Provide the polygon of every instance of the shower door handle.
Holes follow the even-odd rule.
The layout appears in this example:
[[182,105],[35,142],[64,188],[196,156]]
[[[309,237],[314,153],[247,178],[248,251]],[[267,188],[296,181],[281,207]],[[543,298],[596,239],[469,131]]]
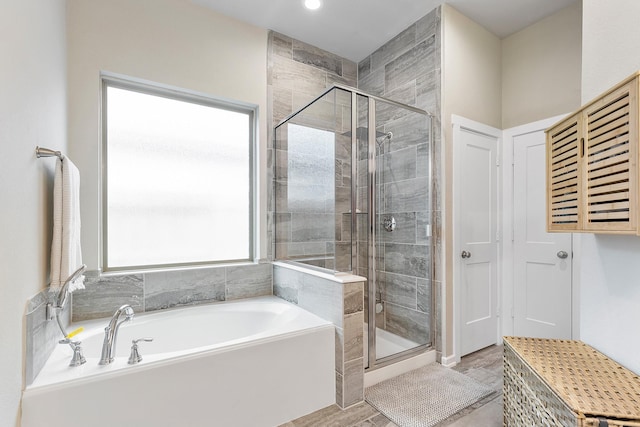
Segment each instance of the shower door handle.
[[464,250],[463,250],[461,254],[461,256],[463,259],[467,259],[471,257],[471,252]]

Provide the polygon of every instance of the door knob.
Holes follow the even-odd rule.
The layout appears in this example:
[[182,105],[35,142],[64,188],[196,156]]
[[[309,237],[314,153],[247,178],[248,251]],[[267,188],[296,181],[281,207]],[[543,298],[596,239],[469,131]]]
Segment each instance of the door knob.
[[568,253],[565,251],[561,251],[557,252],[557,257],[561,259],[565,259],[568,258]]
[[471,253],[465,250],[463,250],[461,254],[461,256],[463,259],[467,259],[471,257]]

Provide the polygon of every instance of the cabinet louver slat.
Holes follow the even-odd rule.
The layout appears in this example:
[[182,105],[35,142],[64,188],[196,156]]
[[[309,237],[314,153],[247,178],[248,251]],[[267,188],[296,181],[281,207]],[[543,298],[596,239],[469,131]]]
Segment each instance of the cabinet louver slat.
[[584,228],[587,230],[636,231],[636,215],[631,195],[636,193],[630,191],[636,182],[635,152],[630,135],[632,127],[634,107],[631,102],[634,97],[635,80],[609,94],[585,109],[584,113],[587,138],[584,159],[586,165],[585,186],[586,207]]
[[579,116],[574,116],[555,127],[548,135],[551,148],[548,152],[547,166],[548,184],[548,203],[550,207],[548,215],[548,224],[556,230],[575,230],[579,223],[579,211],[578,207],[579,181],[578,155],[579,145],[578,135],[579,131]]
[[638,211],[638,125],[640,119],[638,107],[639,71],[575,113],[547,130],[547,231],[635,234],[640,235]]

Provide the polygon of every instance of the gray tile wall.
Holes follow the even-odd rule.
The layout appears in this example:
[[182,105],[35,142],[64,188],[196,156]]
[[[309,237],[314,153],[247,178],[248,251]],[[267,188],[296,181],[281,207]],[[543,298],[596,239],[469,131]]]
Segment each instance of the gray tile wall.
[[[439,288],[441,273],[440,209],[441,203],[439,158],[441,150],[440,143],[440,53],[441,49],[440,20],[440,8],[437,8],[378,49],[358,64],[358,89],[426,110],[434,115],[433,141],[429,141],[419,115],[412,113],[408,114],[397,108],[381,105],[376,112],[377,131],[393,133],[392,141],[385,144],[384,154],[378,156],[381,199],[378,206],[382,216],[393,215],[398,223],[394,233],[381,232],[378,247],[378,286],[385,308],[378,323],[387,330],[420,343],[431,342],[439,349],[440,345],[439,326],[435,325],[435,337],[431,336],[431,319],[440,317],[439,304],[433,317],[433,287]],[[427,175],[430,154],[434,156],[431,189]],[[426,229],[432,223],[432,237],[427,237]],[[429,190],[433,197],[429,206]]]
[[146,312],[173,307],[269,295],[272,295],[272,269],[269,263],[232,266],[126,275],[98,277],[90,274],[86,274],[85,289],[72,293],[72,318],[73,322],[111,316],[116,309],[124,304],[130,304],[136,312]]
[[[65,338],[55,319],[49,321],[46,317],[46,309],[47,303],[52,302],[56,296],[45,289],[32,298],[27,303],[25,321],[26,340],[25,347],[26,354],[25,373],[25,380],[27,385],[31,384],[46,362],[60,339]],[[64,327],[68,327],[70,314],[70,305],[68,304],[60,315]]]
[[[357,65],[353,62],[273,31],[269,35],[268,60],[268,120],[271,125],[269,131],[268,162],[269,180],[273,185],[268,186],[268,221],[271,226],[267,232],[269,240],[268,259],[298,259],[313,265],[344,271],[350,270],[350,235],[343,232],[342,212],[349,211],[351,178],[350,138],[340,134],[350,129],[350,98],[341,93],[330,94],[317,102],[293,119],[291,123],[334,132],[334,145],[328,153],[332,156],[331,164],[321,161],[323,157],[314,149],[312,153],[317,159],[296,152],[288,153],[287,126],[280,127],[276,135],[272,129],[287,116],[303,107],[335,83],[356,87],[357,81]],[[333,178],[331,192],[320,184],[329,182],[330,177],[314,167],[327,163]],[[275,232],[278,236],[278,246],[273,239]],[[311,164],[313,169],[303,168]],[[273,214],[276,205],[278,214]]]
[[274,294],[307,310],[333,323],[336,327],[335,363],[336,367],[336,403],[344,408],[362,401],[364,389],[364,333],[363,329],[364,319],[364,282],[357,282],[343,283],[274,264],[273,272]]

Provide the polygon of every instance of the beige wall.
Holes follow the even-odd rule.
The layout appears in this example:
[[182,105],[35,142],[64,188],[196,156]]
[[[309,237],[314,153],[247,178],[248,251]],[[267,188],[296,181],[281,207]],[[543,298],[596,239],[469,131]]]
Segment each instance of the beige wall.
[[21,391],[23,386],[24,356],[24,318],[26,301],[47,286],[48,280],[52,209],[51,194],[55,159],[35,159],[35,145],[66,151],[66,101],[65,0],[22,0],[18,1],[2,0],[0,18],[3,35],[0,39],[0,80],[2,88],[0,99],[0,144],[4,164],[0,168],[0,198],[3,206],[0,212],[0,333],[0,425],[8,427],[19,425]]
[[265,167],[266,163],[267,31],[226,17],[185,0],[68,0],[69,106],[69,143],[70,155],[81,171],[82,233],[83,255],[89,269],[97,269],[99,265],[99,150],[100,72],[105,71],[124,75],[256,105],[259,107],[260,197],[262,255],[266,249],[266,179]]
[[577,110],[581,104],[580,99],[581,93],[581,46],[582,8],[580,0],[574,4],[502,40],[502,128],[505,129]]
[[451,356],[453,352],[453,309],[453,291],[452,274],[453,262],[452,245],[453,241],[452,212],[452,132],[451,115],[456,114],[500,129],[502,116],[501,97],[501,43],[500,39],[450,6],[446,4],[443,7],[443,60],[442,123],[444,147],[444,196],[445,216],[444,220],[445,238],[445,303],[446,318],[443,334],[443,356]]
[[[640,341],[639,337],[640,313],[640,238],[633,236],[622,236],[582,234],[577,249],[581,255],[577,270],[580,286],[581,339],[634,371],[640,374]],[[640,69],[640,27],[637,20],[640,15],[640,2],[636,0],[583,0],[583,37],[582,102],[586,103],[623,79]]]

